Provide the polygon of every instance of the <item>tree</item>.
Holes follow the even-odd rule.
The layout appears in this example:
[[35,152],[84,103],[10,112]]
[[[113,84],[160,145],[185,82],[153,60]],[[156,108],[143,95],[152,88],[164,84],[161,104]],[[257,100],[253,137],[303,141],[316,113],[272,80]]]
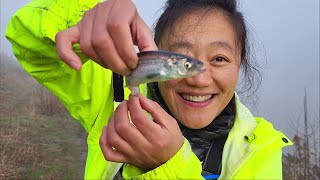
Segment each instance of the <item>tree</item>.
[[[301,134],[298,129],[295,129],[295,135],[293,139],[294,147],[293,151],[284,155],[283,160],[283,171],[284,179],[300,180],[301,179],[307,180],[308,179],[313,179],[320,180],[320,150],[319,146],[320,142],[319,127],[311,123],[308,118],[307,93],[305,88],[304,103],[304,130]],[[310,140],[313,140],[313,143],[310,144]],[[320,123],[320,119],[318,118],[319,123]]]

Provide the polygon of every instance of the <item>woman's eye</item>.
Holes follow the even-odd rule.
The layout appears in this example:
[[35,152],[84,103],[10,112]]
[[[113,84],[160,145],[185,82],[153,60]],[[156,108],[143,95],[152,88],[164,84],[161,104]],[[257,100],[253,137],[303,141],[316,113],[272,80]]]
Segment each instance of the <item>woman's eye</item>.
[[223,57],[217,57],[213,60],[217,62],[223,62],[227,60]]
[[211,63],[213,66],[222,66],[227,65],[227,64],[229,61],[230,60],[223,56],[216,56],[212,58]]

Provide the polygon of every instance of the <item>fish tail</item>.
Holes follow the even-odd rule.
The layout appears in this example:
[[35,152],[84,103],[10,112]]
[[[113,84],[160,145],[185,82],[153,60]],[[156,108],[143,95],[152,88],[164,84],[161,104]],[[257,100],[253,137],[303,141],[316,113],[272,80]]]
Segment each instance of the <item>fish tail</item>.
[[140,93],[140,91],[139,86],[128,86],[126,85],[129,89],[130,90],[132,95],[139,95]]

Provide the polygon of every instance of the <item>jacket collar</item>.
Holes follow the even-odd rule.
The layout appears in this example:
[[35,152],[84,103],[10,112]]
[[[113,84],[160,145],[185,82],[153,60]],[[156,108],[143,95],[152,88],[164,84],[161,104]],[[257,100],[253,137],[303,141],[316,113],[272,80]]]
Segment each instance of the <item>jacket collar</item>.
[[234,125],[230,132],[227,140],[224,147],[222,159],[222,164],[223,164],[221,173],[220,178],[225,179],[230,179],[231,176],[240,166],[245,161],[256,151],[262,149],[266,145],[271,143],[276,148],[281,148],[288,145],[291,145],[292,143],[284,134],[274,129],[271,123],[268,122],[262,118],[255,118],[245,105],[241,103],[238,96],[236,94],[236,116],[235,120]]

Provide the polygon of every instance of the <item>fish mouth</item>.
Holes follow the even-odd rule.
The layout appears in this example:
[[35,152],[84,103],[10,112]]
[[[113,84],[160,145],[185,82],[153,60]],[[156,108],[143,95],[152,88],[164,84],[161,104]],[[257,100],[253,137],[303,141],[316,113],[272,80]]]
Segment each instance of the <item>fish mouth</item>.
[[188,77],[194,76],[202,73],[206,71],[206,69],[194,69],[192,70],[187,73]]

